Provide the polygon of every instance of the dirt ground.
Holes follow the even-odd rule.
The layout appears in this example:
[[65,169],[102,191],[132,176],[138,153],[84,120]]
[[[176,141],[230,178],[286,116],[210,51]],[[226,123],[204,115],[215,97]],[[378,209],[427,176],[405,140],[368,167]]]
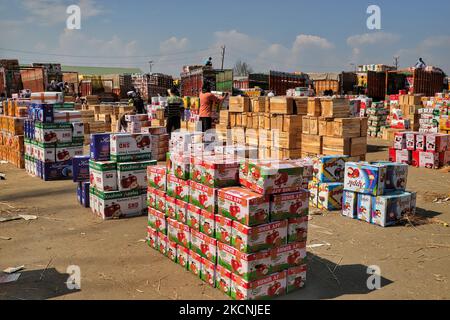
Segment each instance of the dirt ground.
[[[0,181],[0,217],[18,214],[38,215],[38,219],[30,221],[20,220],[0,223],[0,269],[22,265],[26,267],[16,282],[0,285],[0,299],[229,299],[216,289],[210,288],[199,279],[150,248],[142,241],[146,235],[146,217],[115,221],[102,221],[92,216],[91,211],[77,205],[75,184],[69,181],[59,182],[44,182],[8,165],[2,164],[0,172],[6,173],[6,180]],[[307,245],[320,245],[308,249],[308,271],[306,288],[283,298],[288,299],[450,299],[450,228],[445,226],[445,222],[450,223],[450,201],[438,202],[437,198],[450,196],[450,173],[410,167],[407,189],[418,192],[418,214],[423,218],[401,226],[382,228],[342,217],[337,213],[319,214],[312,211]],[[382,288],[374,291],[367,289],[367,266],[376,265],[381,268]],[[81,289],[72,291],[66,288],[67,268],[71,265],[78,265],[81,271]],[[385,160],[387,156],[387,143],[371,139],[368,160]]]

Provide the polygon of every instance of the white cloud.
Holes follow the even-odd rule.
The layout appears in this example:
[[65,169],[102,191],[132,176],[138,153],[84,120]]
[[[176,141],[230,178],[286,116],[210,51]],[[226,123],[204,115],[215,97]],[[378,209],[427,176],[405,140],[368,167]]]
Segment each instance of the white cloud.
[[178,38],[174,36],[164,41],[160,44],[160,52],[163,54],[174,53],[182,51],[187,49],[189,45],[189,41],[186,37],[178,39]]
[[268,70],[266,69],[289,71],[302,71],[321,70],[329,69],[332,62],[337,61],[332,50],[335,46],[327,39],[314,35],[298,34],[291,45],[287,46],[277,43],[271,43],[265,40],[254,37],[234,30],[228,31],[215,32],[216,45],[226,44],[230,55],[228,59],[232,63],[229,63],[229,67],[233,65],[236,60],[241,59],[249,63],[256,70]]
[[315,47],[325,49],[330,49],[334,47],[334,45],[330,42],[327,39],[312,35],[308,35],[302,34],[297,36],[295,41],[293,45],[293,50],[297,50],[300,51],[303,49],[311,47]]
[[67,7],[72,4],[76,4],[80,6],[82,20],[88,18],[100,15],[104,10],[93,0],[79,0],[78,3],[56,0],[21,0],[21,5],[22,7],[28,15],[27,20],[31,23],[35,23],[47,26],[65,22],[68,16],[66,12]]
[[395,43],[399,41],[401,37],[396,34],[384,32],[373,32],[349,36],[346,41],[347,45],[351,48],[351,54],[350,58],[351,62],[356,64],[379,63],[392,64],[392,60],[394,55],[395,47],[394,48]]
[[399,36],[395,34],[383,32],[374,32],[372,33],[367,33],[358,35],[354,35],[347,38],[347,44],[353,48],[357,48],[361,46],[373,45],[382,44],[390,44],[395,42],[399,40]]

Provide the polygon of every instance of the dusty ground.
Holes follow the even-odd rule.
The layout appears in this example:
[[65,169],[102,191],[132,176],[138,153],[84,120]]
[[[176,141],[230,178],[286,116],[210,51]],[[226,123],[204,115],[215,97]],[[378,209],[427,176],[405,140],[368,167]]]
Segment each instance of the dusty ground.
[[[8,165],[0,165],[0,172],[6,173],[8,179],[0,182],[0,208],[2,217],[18,213],[37,215],[39,219],[32,221],[20,220],[0,223],[0,270],[13,266],[25,265],[25,269],[16,283],[0,284],[0,299],[228,299],[217,290],[209,288],[194,276],[146,246],[141,240],[146,237],[146,217],[117,221],[101,221],[91,215],[90,210],[81,208],[77,203],[75,193],[75,184],[68,182],[44,182]],[[408,189],[418,192],[418,212],[424,218],[421,224],[399,226],[385,229],[341,217],[337,214],[313,215],[310,223],[309,244],[330,244],[309,249],[309,266],[307,286],[296,294],[287,295],[286,299],[450,299],[450,228],[444,226],[441,222],[450,222],[450,202],[438,203],[433,201],[439,196],[450,196],[450,174],[432,170],[410,168]],[[383,279],[381,290],[371,291],[366,287],[367,269],[371,265],[380,266]],[[66,270],[69,265],[78,265],[81,269],[81,291],[69,291],[64,283],[68,277]],[[371,141],[369,160],[387,159],[386,142]],[[1,237],[12,238],[5,241]]]

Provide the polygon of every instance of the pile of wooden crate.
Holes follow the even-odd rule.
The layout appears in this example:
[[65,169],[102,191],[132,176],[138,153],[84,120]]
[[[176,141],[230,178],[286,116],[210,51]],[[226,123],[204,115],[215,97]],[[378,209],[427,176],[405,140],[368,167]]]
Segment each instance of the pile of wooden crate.
[[419,109],[423,108],[423,99],[424,99],[423,95],[419,95],[399,95],[399,106],[405,119],[409,119],[410,123],[410,131],[418,131],[419,127],[419,120],[420,118],[419,113]]
[[82,122],[84,123],[85,132],[85,144],[90,144],[90,134],[98,133],[111,132],[116,132],[117,130],[118,122],[123,114],[134,110],[133,106],[123,105],[118,105],[120,106],[105,104],[89,104],[82,109],[81,111]]
[[216,127],[216,131],[221,139],[237,145],[245,145],[258,148],[260,158],[287,159],[296,159],[301,157],[301,138],[302,116],[306,115],[307,105],[307,98],[277,97],[268,98],[268,97],[251,98],[245,97],[230,97],[229,110],[220,110],[219,123]]
[[350,117],[349,106],[348,100],[343,98],[308,98],[307,115],[302,118],[302,134],[301,141],[302,157],[320,155],[348,155],[357,161],[364,160],[367,152],[367,142],[368,118]]

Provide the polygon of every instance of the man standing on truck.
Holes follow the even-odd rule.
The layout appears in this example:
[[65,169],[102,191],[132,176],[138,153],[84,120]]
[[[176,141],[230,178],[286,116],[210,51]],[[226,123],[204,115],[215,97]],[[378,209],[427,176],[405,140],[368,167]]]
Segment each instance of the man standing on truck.
[[167,133],[170,135],[172,131],[179,130],[181,126],[181,116],[184,111],[183,104],[183,100],[179,97],[177,89],[174,87],[170,88],[172,89],[168,89],[168,93],[169,97],[167,99],[167,109],[166,107],[167,113]]
[[200,95],[200,105],[199,116],[202,123],[202,131],[205,132],[212,128],[212,109],[215,103],[220,103],[228,96],[228,92],[227,94],[221,98],[216,97],[211,91],[210,85],[204,84],[202,89],[202,93]]

